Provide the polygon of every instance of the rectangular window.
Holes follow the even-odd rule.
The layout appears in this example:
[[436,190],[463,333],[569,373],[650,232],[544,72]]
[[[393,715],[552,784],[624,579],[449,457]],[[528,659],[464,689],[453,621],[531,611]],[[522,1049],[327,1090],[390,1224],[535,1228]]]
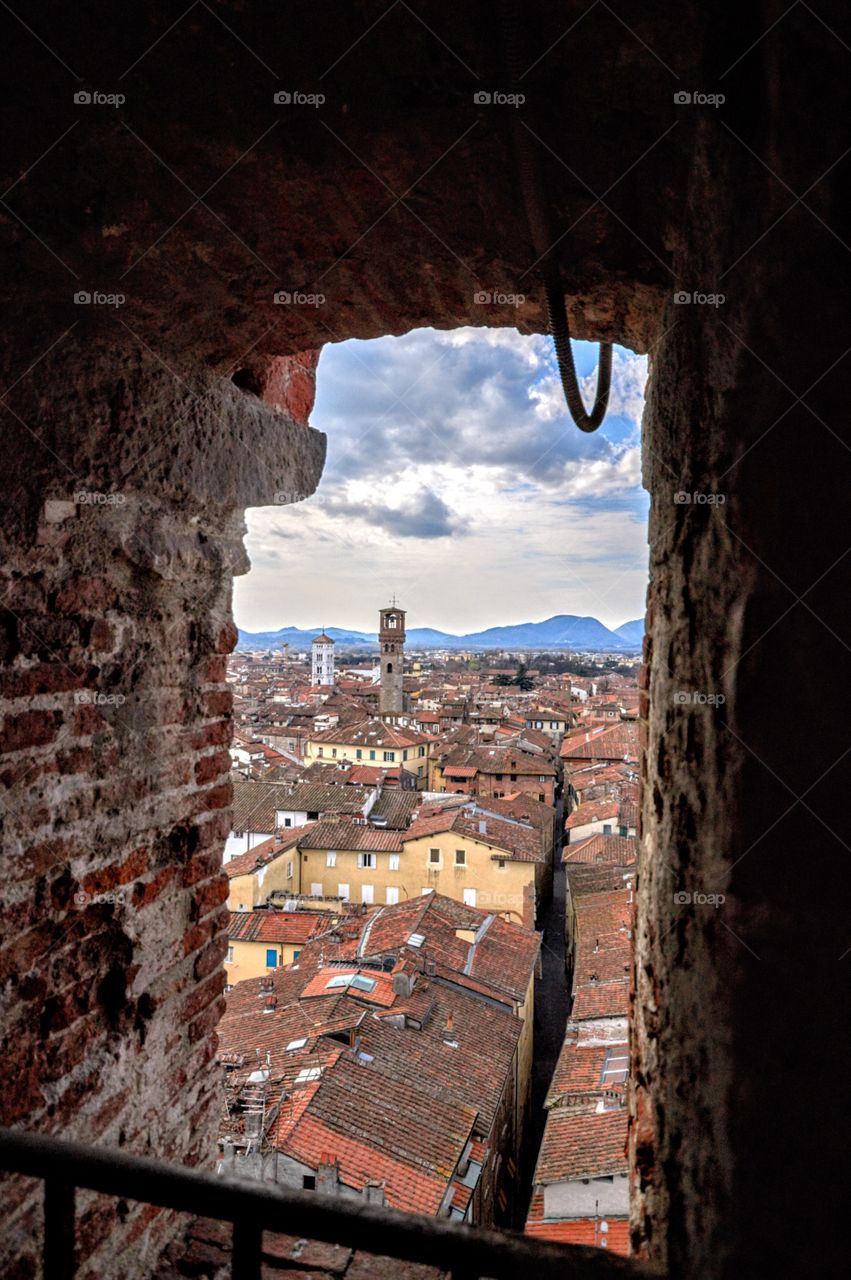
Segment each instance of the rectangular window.
[[612,834],[612,823],[603,823],[603,833],[608,835]]
[[348,883],[341,883],[338,884],[338,896],[345,900],[349,900],[350,886]]
[[373,762],[376,758],[376,754],[375,750],[370,750],[369,755],[369,759]]
[[463,894],[463,898],[464,904],[472,907],[476,906],[477,893],[476,889],[464,889]]
[[284,818],[284,827],[288,828],[292,826],[292,818]]
[[397,905],[399,902],[399,887],[392,887],[388,886],[386,890],[386,903],[389,905]]
[[361,889],[361,902],[364,904],[373,904],[374,900],[374,886],[364,884]]
[[377,865],[377,855],[373,853],[363,853],[357,855],[357,864],[359,868],[374,869]]
[[303,1175],[303,1190],[315,1190],[316,1180],[314,1175]]
[[332,757],[335,758],[337,757],[337,750],[336,748],[332,748]]
[[311,895],[314,897],[323,897],[323,886],[321,882],[313,882],[311,885]]
[[355,754],[357,760],[361,760],[362,758],[362,749],[358,748],[357,747]]
[[324,753],[324,749],[321,745],[317,750],[318,757],[322,757]]
[[326,867],[336,867],[336,851],[329,850],[326,854]]
[[383,751],[383,758],[385,762],[395,762],[395,752],[391,751]]
[[429,864],[436,865],[440,863],[440,852],[439,848],[429,848]]
[[276,968],[278,959],[276,948],[266,948],[266,968]]
[[390,854],[389,859],[389,871],[398,871],[400,868],[400,854]]
[[295,963],[298,959],[300,952],[299,950],[294,950],[293,953],[292,962]]
[[234,949],[232,945],[229,945],[227,949],[227,954],[226,958],[228,962],[233,962],[234,956]]
[[424,756],[425,754],[425,746],[420,746],[418,750],[418,753],[420,757]]
[[456,849],[455,854],[455,866],[466,866],[466,851],[463,849]]
[[498,859],[498,869],[505,869],[506,863],[506,859]]
[[406,749],[404,750],[403,751],[403,760],[407,761],[408,757],[408,750]]
[[287,863],[287,878],[292,880],[293,876],[293,863],[290,859]]

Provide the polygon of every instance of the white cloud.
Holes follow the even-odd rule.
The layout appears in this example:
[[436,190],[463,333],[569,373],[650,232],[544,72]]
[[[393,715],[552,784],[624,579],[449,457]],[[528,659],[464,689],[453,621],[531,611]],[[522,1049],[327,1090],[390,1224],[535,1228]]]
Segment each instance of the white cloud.
[[[246,629],[322,623],[372,628],[376,608],[388,591],[396,590],[409,610],[411,624],[462,630],[562,613],[592,614],[611,626],[643,613],[647,571],[645,496],[640,488],[640,455],[637,443],[646,360],[616,348],[610,422],[593,436],[578,432],[567,416],[550,340],[509,329],[419,330],[400,338],[326,346],[319,363],[317,404],[311,421],[329,434],[329,461],[317,495],[296,507],[249,511],[247,547],[254,567],[235,589],[236,620]],[[589,348],[580,346],[586,380],[593,384],[595,371],[587,374]]]

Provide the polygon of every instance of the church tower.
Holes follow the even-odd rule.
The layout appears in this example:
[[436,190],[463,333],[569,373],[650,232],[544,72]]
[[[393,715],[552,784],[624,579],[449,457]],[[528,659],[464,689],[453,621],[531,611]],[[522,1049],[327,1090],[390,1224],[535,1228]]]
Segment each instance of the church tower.
[[404,714],[403,680],[405,632],[405,612],[396,606],[394,597],[393,603],[380,611],[379,639],[380,659],[380,684],[379,713],[382,718],[393,718]]
[[313,639],[311,650],[312,661],[311,678],[312,685],[333,686],[335,681],[334,654],[334,639],[323,633]]

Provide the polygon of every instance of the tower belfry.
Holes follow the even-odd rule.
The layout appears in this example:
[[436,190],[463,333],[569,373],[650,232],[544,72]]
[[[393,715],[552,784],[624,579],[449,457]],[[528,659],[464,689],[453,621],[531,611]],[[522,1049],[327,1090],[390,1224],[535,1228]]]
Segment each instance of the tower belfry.
[[404,668],[405,622],[405,612],[397,606],[395,593],[390,605],[380,611],[379,636],[380,662],[380,680],[379,713],[382,718],[400,717],[404,712],[403,675]]

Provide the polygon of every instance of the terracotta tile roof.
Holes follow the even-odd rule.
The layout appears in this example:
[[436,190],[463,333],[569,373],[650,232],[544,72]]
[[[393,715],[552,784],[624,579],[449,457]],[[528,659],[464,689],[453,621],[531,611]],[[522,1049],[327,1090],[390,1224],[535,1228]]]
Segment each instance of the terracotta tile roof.
[[626,866],[635,862],[638,845],[637,839],[617,835],[597,833],[579,841],[563,846],[562,863],[613,863],[620,866]]
[[565,1100],[600,1097],[606,1094],[621,1097],[625,1094],[625,1079],[621,1079],[622,1071],[628,1071],[629,1047],[626,1042],[604,1043],[583,1043],[569,1037],[563,1045],[548,1090],[545,1105],[550,1108]]
[[402,748],[426,744],[433,739],[410,729],[397,727],[379,719],[365,718],[345,728],[340,726],[312,735],[312,741],[320,744],[325,743],[376,748]]
[[333,814],[361,814],[372,791],[368,788],[359,786],[342,787],[328,783],[316,782],[304,782],[291,787],[281,787],[275,806],[276,810],[315,812],[321,816]]
[[312,1115],[309,1108],[282,1145],[286,1152],[310,1168],[316,1168],[323,1159],[330,1156],[339,1160],[341,1182],[357,1190],[361,1190],[368,1180],[377,1179],[384,1181],[388,1207],[435,1216],[446,1192],[447,1180],[376,1149],[369,1143],[340,1131]]
[[632,963],[633,945],[631,937],[633,910],[630,891],[623,889],[580,896],[575,899],[576,931],[576,947],[573,982],[575,996],[570,1017],[573,1023],[591,1019],[627,1016],[629,1000],[629,977]]
[[301,1000],[345,993],[350,1000],[386,1007],[394,1005],[397,994],[393,991],[391,975],[371,968],[362,970],[357,966],[347,967],[327,965],[316,973],[301,991]]
[[408,832],[374,828],[367,824],[361,825],[346,821],[325,820],[297,829],[302,834],[298,840],[299,849],[305,849],[386,852],[400,851],[402,847],[402,836],[408,839]]
[[600,821],[617,817],[620,803],[618,797],[606,797],[587,801],[579,805],[569,816],[565,822],[565,829],[572,830],[596,821]]
[[224,865],[224,869],[230,879],[245,874],[249,874],[273,861],[277,858],[292,851],[301,837],[315,824],[308,824],[300,828],[284,829],[278,834],[240,855],[233,858]]
[[[495,857],[507,857],[510,861],[544,862],[545,855],[539,831],[522,823],[499,819],[472,817],[465,817],[462,810],[452,827],[458,835],[496,849]],[[480,829],[483,824],[485,829]]]
[[558,1108],[549,1112],[533,1181],[536,1187],[543,1185],[611,1174],[617,1175],[628,1172],[626,1149],[628,1122],[626,1109],[598,1112],[579,1112]]
[[[636,722],[622,722],[598,732],[587,732],[580,735],[572,734],[563,742],[560,752],[561,758],[565,760],[608,760],[617,761],[628,760],[637,761],[639,744],[638,739],[638,726]],[[582,741],[576,741],[580,736]]]
[[567,863],[566,868],[567,881],[571,895],[580,896],[628,887],[634,883],[635,875],[635,866],[624,867],[616,864],[606,863],[597,864]]
[[327,928],[327,920],[318,912],[259,910],[245,912],[232,912],[229,917],[228,936],[231,941],[282,943],[306,943],[311,937]]
[[[345,933],[357,932],[357,953],[362,958],[379,959],[391,953],[434,961],[441,976],[490,994],[523,1002],[535,968],[540,946],[540,936],[534,931],[504,920],[499,916],[432,892],[392,906],[384,906],[346,926]],[[313,944],[322,949],[326,959],[336,958],[347,942],[333,946],[325,937]],[[457,930],[475,934],[475,941],[458,936]],[[411,935],[424,939],[418,947],[410,944]],[[331,932],[342,935],[344,931],[336,926]]]
[[275,811],[278,806],[278,800],[285,790],[282,785],[265,781],[241,780],[233,783],[233,805],[232,830],[239,832],[246,831],[272,834],[275,830]]
[[419,803],[420,792],[395,789],[384,789],[370,811],[369,818],[381,817],[386,819],[388,828],[399,830],[407,828]]
[[[525,1229],[526,1234],[544,1240],[553,1242],[602,1248],[604,1240],[608,1252],[624,1256],[629,1255],[629,1219],[608,1217],[604,1219],[568,1219],[557,1221],[527,1221]],[[603,1221],[607,1226],[607,1231],[601,1230]]]

